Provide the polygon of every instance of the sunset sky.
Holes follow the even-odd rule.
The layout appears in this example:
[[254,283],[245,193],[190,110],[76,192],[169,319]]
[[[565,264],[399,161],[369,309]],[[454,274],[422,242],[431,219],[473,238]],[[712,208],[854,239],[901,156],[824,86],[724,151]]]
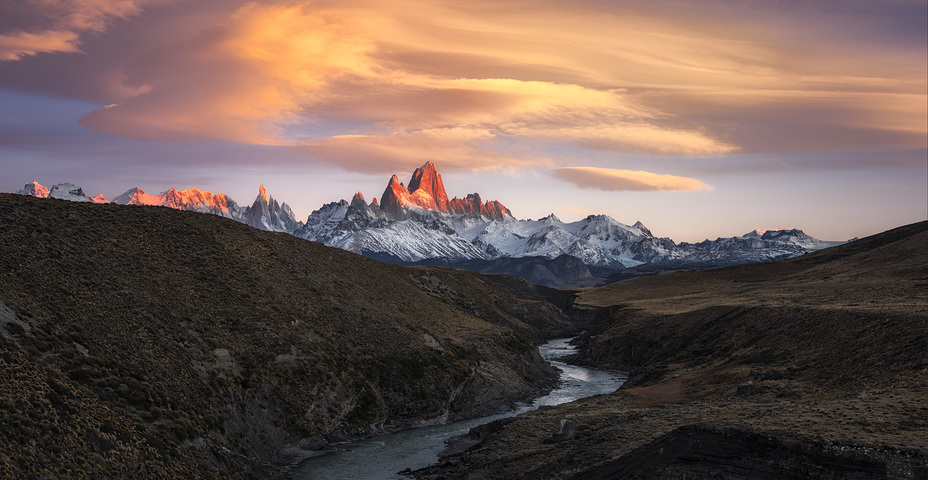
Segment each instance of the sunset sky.
[[325,203],[349,198],[357,191],[379,198],[393,172],[406,182],[414,169],[431,159],[442,174],[450,197],[476,192],[507,205],[517,218],[537,218],[553,213],[568,222],[599,212],[631,225],[640,219],[656,235],[684,241],[739,235],[756,228],[794,227],[824,240],[845,240],[928,218],[928,0],[680,0],[470,1],[4,0],[0,5],[0,191],[14,192],[33,179],[46,186],[67,181],[110,199],[137,185],[149,193],[194,187],[227,194],[240,203],[251,204],[263,182],[271,195],[290,204],[300,220]]

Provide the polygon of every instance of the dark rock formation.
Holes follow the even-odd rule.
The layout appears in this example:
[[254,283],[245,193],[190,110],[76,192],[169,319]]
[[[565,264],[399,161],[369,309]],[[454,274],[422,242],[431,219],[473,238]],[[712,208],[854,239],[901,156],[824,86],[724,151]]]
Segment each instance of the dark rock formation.
[[404,208],[408,203],[409,192],[405,185],[399,181],[397,175],[393,174],[384,192],[381,196],[381,210],[397,218],[401,218],[404,213]]
[[291,208],[286,203],[280,204],[271,196],[269,199],[264,186],[262,183],[259,190],[259,193],[249,210],[243,215],[242,222],[259,229],[264,230],[287,232],[293,232],[303,225],[297,222]]

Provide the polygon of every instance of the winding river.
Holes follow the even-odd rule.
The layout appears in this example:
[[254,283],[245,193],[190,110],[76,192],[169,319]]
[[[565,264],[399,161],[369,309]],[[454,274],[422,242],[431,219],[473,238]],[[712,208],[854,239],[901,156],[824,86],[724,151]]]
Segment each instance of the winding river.
[[627,379],[624,375],[614,372],[600,371],[563,363],[556,359],[575,352],[575,348],[569,344],[570,338],[554,339],[538,348],[542,357],[561,370],[561,385],[547,395],[537,398],[533,403],[520,405],[517,409],[494,415],[455,422],[449,424],[412,429],[338,446],[336,452],[304,461],[295,469],[292,479],[297,480],[321,480],[340,479],[389,480],[410,478],[397,473],[408,468],[415,470],[436,463],[440,452],[445,448],[445,439],[465,434],[473,427],[501,418],[513,416],[545,406],[551,406],[565,403],[589,396],[613,392]]

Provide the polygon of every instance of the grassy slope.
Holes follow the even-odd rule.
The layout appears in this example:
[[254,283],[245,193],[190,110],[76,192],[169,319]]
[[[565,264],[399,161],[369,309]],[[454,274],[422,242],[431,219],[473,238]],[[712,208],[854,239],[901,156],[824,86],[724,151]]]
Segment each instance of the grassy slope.
[[162,208],[83,204],[0,194],[0,402],[0,478],[69,474],[71,478],[124,475],[150,478],[221,478],[268,474],[267,465],[283,461],[281,449],[308,436],[316,442],[365,433],[372,425],[399,428],[446,415],[462,417],[533,395],[550,375],[539,363],[532,344],[539,331],[563,328],[557,309],[543,302],[519,300],[477,274],[438,268],[406,268],[387,265],[286,235],[264,232],[222,218]]
[[[928,224],[921,222],[821,252],[786,261],[640,279],[582,292],[576,307],[599,311],[587,340],[584,363],[630,369],[631,381],[617,393],[523,416],[464,457],[460,472],[481,472],[492,478],[608,478],[625,475],[629,460],[646,458],[640,478],[679,478],[682,474],[739,478],[729,461],[744,455],[715,452],[715,459],[692,454],[679,461],[661,456],[669,434],[686,425],[698,425],[699,432],[756,432],[776,446],[769,453],[778,459],[769,478],[788,478],[810,474],[786,468],[819,468],[790,463],[785,444],[826,464],[845,465],[862,458],[893,479],[928,474]],[[582,434],[569,442],[551,443],[551,435],[561,418],[581,426]],[[706,465],[716,461],[724,464],[715,471]]]

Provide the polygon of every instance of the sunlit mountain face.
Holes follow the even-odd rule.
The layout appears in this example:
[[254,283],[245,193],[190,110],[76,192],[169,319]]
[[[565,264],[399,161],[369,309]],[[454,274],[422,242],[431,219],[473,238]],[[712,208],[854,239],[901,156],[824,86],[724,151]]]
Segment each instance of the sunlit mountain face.
[[482,204],[479,193],[470,194],[463,198],[454,197],[449,201],[441,176],[437,171],[435,166],[430,160],[421,167],[416,169],[411,178],[408,187],[398,181],[396,174],[391,179],[381,198],[381,209],[396,216],[402,216],[405,209],[416,208],[454,214],[472,214],[502,220],[505,216],[512,217],[511,211],[497,201],[488,201]]
[[[331,202],[312,212],[305,221],[298,221],[288,203],[280,203],[262,187],[251,206],[241,206],[225,194],[214,194],[194,188],[181,191],[174,189],[152,196],[136,187],[113,199],[116,204],[161,206],[224,216],[263,230],[283,232],[393,263],[437,263],[484,271],[514,274],[549,285],[563,285],[574,279],[595,277],[586,269],[598,268],[614,271],[645,265],[654,268],[706,267],[761,262],[796,256],[841,242],[824,242],[795,229],[756,230],[739,237],[729,237],[695,243],[677,243],[667,237],[657,237],[640,221],[630,226],[605,215],[590,215],[576,222],[564,222],[553,214],[536,220],[515,218],[507,207],[496,201],[482,202],[479,192],[449,199],[442,178],[434,163],[428,161],[414,171],[407,185],[392,175],[380,199],[374,198],[368,203],[360,191],[350,201]],[[34,182],[26,185],[20,193],[35,196],[47,189]],[[529,257],[543,259],[528,263],[494,264],[497,260]],[[73,193],[81,189],[73,186],[64,189]],[[81,194],[71,200],[89,200]]]

